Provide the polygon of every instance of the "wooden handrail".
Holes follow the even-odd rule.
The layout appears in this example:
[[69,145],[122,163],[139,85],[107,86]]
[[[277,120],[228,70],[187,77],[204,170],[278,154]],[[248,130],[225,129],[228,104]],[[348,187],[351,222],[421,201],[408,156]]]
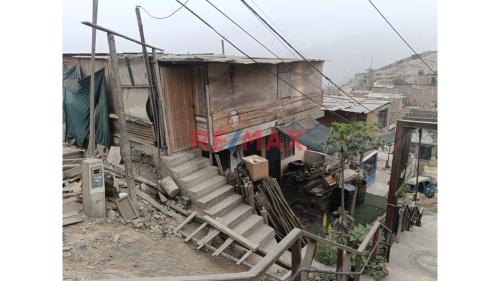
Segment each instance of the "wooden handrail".
[[302,231],[302,235],[306,238],[326,244],[355,254],[359,254],[361,253],[357,250],[345,245],[334,242],[321,237],[306,231]]
[[373,225],[372,227],[365,237],[363,241],[359,246],[357,250],[358,252],[358,253],[362,254],[375,234],[378,232],[381,224],[380,221],[376,221]]

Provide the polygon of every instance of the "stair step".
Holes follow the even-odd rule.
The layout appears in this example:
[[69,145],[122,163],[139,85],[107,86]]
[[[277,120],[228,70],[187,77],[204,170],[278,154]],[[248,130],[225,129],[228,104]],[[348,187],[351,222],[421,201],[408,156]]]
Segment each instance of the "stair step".
[[189,189],[194,186],[202,182],[207,180],[212,177],[217,175],[218,171],[217,167],[212,166],[208,166],[208,167],[181,178],[179,180],[185,189]]
[[165,166],[169,168],[172,168],[190,160],[194,159],[200,156],[200,155],[199,151],[195,151],[189,150],[188,151],[178,152],[169,156],[162,156],[161,159]]
[[193,203],[197,206],[201,208],[210,208],[210,207],[215,205],[231,195],[232,194],[234,194],[234,190],[233,186],[229,185],[225,184],[227,185],[222,186],[208,194],[199,199],[193,201]]
[[193,201],[206,195],[210,193],[220,187],[226,184],[226,178],[223,176],[217,175],[192,187],[187,191],[189,195]]
[[201,157],[200,158],[196,158],[188,161],[180,165],[174,167],[170,169],[171,172],[174,178],[180,178],[195,172],[202,169],[210,165],[209,159]]
[[206,214],[215,218],[216,217],[222,217],[232,209],[238,205],[242,203],[242,199],[241,195],[236,194],[232,194],[232,195],[226,198],[214,206],[213,206],[206,210]]
[[232,228],[247,218],[252,214],[252,209],[249,205],[245,204],[241,204],[234,208],[223,217],[222,223],[230,228]]
[[241,222],[233,228],[235,232],[244,236],[250,233],[261,225],[263,224],[263,218],[260,216],[253,214]]
[[254,231],[247,236],[245,237],[247,238],[251,241],[260,245],[265,245],[270,242],[269,241],[273,239],[275,235],[275,233],[274,229],[268,226],[269,225],[262,224]]

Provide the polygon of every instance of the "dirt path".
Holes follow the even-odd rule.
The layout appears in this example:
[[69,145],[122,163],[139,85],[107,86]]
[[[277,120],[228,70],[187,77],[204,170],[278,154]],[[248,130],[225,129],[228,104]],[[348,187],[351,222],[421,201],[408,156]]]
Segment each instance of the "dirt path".
[[181,238],[174,236],[170,229],[165,233],[152,232],[149,228],[136,229],[131,226],[113,222],[96,223],[87,221],[79,224],[63,227],[63,242],[64,280],[79,280],[98,279],[116,277],[134,277],[180,275],[195,275],[247,271],[245,267],[239,266],[221,257],[212,257],[210,254],[192,249],[193,245],[184,243]]

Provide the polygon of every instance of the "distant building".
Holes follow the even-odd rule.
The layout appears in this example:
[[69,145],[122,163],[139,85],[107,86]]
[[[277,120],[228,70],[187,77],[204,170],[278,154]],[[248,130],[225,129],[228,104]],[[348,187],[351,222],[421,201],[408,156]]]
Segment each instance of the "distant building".
[[337,96],[324,96],[323,101],[323,109],[325,113],[324,117],[318,119],[319,122],[328,127],[330,127],[332,123],[344,123],[348,121],[364,121],[373,123],[378,125],[379,128],[386,128],[389,124],[389,110],[391,102],[390,100],[386,100],[370,98],[355,98],[359,103],[356,102],[349,97]]

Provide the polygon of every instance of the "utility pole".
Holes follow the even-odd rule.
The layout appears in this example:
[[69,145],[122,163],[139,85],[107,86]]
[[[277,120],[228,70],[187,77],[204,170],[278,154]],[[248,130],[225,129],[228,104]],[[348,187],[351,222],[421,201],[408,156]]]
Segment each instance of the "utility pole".
[[[95,57],[96,35],[96,29],[92,27],[92,31],[91,62],[90,69],[91,75],[90,86],[89,109],[90,107],[89,132],[89,138],[87,155],[92,158],[95,154]],[[97,23],[98,0],[93,0],[93,5],[92,22],[95,26]]]
[[222,54],[225,55],[224,40],[221,39],[221,42]]

